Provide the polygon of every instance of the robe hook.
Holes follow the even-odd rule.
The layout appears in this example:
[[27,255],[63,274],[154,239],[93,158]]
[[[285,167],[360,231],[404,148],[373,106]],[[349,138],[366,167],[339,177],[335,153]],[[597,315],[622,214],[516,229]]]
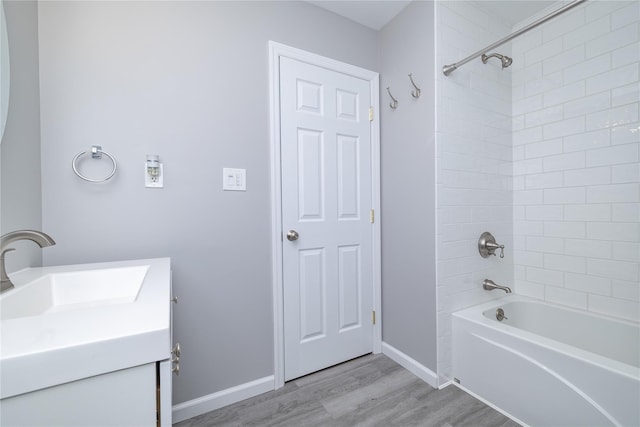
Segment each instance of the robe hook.
[[415,89],[416,90],[411,92],[412,97],[416,99],[420,97],[421,95],[421,89],[417,86],[412,77],[412,73],[408,74],[411,83]]
[[392,100],[393,101],[389,103],[390,108],[393,110],[397,109],[398,105],[398,100],[395,98],[393,96],[390,91],[390,89],[388,86],[386,89],[388,93]]

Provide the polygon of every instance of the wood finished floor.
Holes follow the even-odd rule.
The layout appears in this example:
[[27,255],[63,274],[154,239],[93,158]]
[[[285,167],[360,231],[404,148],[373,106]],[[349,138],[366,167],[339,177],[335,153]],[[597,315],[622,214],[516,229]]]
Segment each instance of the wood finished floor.
[[295,427],[324,426],[331,427],[390,426],[406,427],[419,426],[452,427],[464,426],[475,427],[517,427],[518,424],[454,386],[449,386],[442,390],[436,390],[384,355],[379,354],[365,356],[345,363],[286,383],[284,387],[178,423],[173,427],[234,426],[287,426]]

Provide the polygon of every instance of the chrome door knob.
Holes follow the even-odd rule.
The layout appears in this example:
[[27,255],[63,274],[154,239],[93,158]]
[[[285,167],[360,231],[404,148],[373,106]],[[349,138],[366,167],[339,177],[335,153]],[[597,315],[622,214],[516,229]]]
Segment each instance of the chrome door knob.
[[294,230],[289,230],[289,231],[286,236],[289,241],[294,241],[298,240],[299,236],[298,232]]

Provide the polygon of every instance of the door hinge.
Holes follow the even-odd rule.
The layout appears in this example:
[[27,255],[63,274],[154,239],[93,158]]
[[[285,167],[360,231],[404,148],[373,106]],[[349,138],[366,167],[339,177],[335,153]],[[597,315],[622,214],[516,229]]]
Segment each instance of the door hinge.
[[375,325],[376,323],[376,313],[374,309],[372,312],[372,324]]
[[373,106],[370,106],[369,111],[369,120],[372,121],[373,121],[374,117],[374,110]]
[[370,212],[370,222],[373,224],[375,221],[375,213],[374,209],[371,209]]

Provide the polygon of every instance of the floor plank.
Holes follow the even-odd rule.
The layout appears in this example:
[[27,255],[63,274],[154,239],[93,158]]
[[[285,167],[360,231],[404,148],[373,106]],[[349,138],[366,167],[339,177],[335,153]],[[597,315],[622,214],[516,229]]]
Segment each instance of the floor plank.
[[212,426],[229,427],[260,426],[297,427],[301,426],[346,427],[390,426],[405,427],[518,427],[518,424],[454,386],[450,386],[442,390],[436,390],[384,355],[379,354],[365,356],[286,383],[284,387],[175,424],[174,427],[199,427]]

